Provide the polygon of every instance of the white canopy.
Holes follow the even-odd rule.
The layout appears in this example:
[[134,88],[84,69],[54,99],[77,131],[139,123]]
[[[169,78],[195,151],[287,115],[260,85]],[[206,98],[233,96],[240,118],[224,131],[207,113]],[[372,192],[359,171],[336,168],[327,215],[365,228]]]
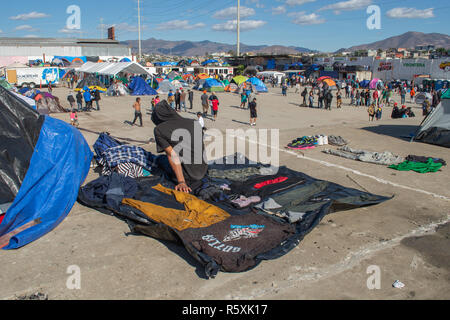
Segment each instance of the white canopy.
[[113,62],[109,62],[97,63],[87,62],[80,68],[76,71],[87,73],[97,73],[95,74],[114,76],[121,72],[133,74],[147,74],[151,75],[152,74],[142,66],[135,62],[119,62],[115,63]]

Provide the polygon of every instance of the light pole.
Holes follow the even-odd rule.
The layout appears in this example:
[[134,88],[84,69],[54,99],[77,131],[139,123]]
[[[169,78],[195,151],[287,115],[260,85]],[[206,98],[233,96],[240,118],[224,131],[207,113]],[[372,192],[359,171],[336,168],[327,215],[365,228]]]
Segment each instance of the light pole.
[[237,56],[240,56],[240,0],[238,0],[237,11]]
[[141,53],[142,55],[141,48],[141,29],[140,12],[140,0],[138,0],[138,49],[138,62],[142,61],[141,60]]

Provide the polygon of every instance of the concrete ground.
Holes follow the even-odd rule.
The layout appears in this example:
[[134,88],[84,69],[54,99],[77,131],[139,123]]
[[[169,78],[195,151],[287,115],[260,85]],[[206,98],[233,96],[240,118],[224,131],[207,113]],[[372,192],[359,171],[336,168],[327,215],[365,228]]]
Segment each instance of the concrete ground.
[[[202,268],[182,247],[143,236],[127,235],[129,229],[125,222],[76,203],[68,217],[54,230],[36,241],[18,250],[1,252],[0,259],[2,270],[0,274],[0,299],[13,299],[23,295],[39,292],[47,294],[49,299],[320,299],[450,299],[450,223],[450,171],[448,165],[436,173],[399,172],[383,166],[350,160],[322,153],[327,146],[301,152],[283,149],[295,137],[314,134],[339,135],[349,140],[351,147],[375,151],[390,151],[403,157],[410,154],[438,157],[450,161],[450,149],[409,141],[404,138],[414,131],[423,119],[420,107],[413,105],[417,118],[390,120],[391,108],[385,108],[382,121],[369,122],[366,108],[349,106],[346,98],[342,109],[336,109],[334,100],[332,111],[299,107],[301,96],[290,89],[287,97],[281,96],[279,88],[271,89],[269,93],[258,95],[258,128],[279,129],[280,147],[271,150],[278,152],[280,164],[315,177],[377,194],[396,197],[379,205],[330,214],[290,253],[276,260],[263,262],[251,271],[240,273],[219,273],[216,279],[206,280],[203,276]],[[147,143],[153,135],[153,125],[148,114],[144,116],[144,127],[130,126],[123,122],[133,120],[132,97],[102,97],[101,111],[79,114],[80,129],[91,147],[100,132],[107,131],[116,137],[155,152],[155,143]],[[206,119],[206,127],[219,129],[236,128],[248,129],[249,111],[239,109],[240,97],[229,93],[218,93],[221,103],[217,123]],[[67,289],[69,277],[68,267],[77,265],[81,273],[81,289]],[[67,108],[67,88],[57,88],[53,90]],[[200,111],[200,93],[195,91],[194,111]],[[401,289],[393,288],[392,283],[398,279],[406,285]],[[367,288],[379,274],[379,288]],[[55,117],[69,122],[69,114],[56,114]],[[92,169],[85,183],[99,176]],[[150,98],[143,97],[144,107],[150,106]],[[195,112],[183,113],[183,117],[195,117]]]

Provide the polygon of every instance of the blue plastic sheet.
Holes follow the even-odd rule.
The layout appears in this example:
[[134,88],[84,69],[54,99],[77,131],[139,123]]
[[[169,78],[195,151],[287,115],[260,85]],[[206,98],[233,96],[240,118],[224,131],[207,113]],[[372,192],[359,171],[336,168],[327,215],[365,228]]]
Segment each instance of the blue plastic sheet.
[[9,243],[4,249],[15,249],[23,246],[41,237],[56,227],[69,213],[76,201],[79,189],[88,174],[91,160],[93,155],[87,143],[81,133],[75,128],[62,121],[47,116],[42,126],[39,137],[26,176],[13,203],[6,213],[3,221],[0,226],[0,237],[27,223],[39,218],[42,222],[25,230],[12,237]]

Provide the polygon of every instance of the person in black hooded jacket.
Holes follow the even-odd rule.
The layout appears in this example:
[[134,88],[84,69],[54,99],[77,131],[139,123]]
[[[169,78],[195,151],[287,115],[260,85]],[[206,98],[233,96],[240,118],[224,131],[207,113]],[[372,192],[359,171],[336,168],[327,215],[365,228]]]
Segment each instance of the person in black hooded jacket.
[[207,173],[208,167],[204,158],[204,149],[202,129],[198,121],[181,117],[172,107],[164,100],[156,105],[151,117],[152,122],[156,125],[154,132],[158,153],[165,152],[166,154],[157,158],[157,164],[176,185],[175,190],[188,193],[195,189],[201,185],[201,181]]

